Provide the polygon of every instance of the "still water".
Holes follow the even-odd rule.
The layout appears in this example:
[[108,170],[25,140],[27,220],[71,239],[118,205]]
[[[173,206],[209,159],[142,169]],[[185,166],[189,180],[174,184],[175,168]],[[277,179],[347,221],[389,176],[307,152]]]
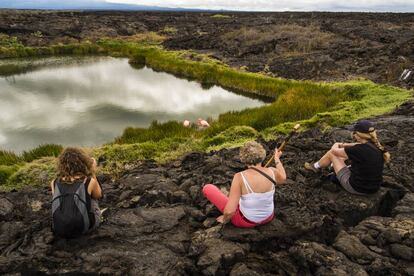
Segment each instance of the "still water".
[[177,78],[169,74],[156,72],[148,68],[136,69],[130,66],[127,59],[102,57],[72,58],[61,58],[32,59],[24,60],[0,60],[0,148],[20,152],[47,143],[82,146],[94,146],[108,142],[119,136],[126,127],[148,127],[152,121],[184,120],[188,119],[194,121],[198,118],[217,118],[219,114],[233,110],[239,110],[264,105],[262,101],[235,94],[216,86],[204,90],[199,83]]

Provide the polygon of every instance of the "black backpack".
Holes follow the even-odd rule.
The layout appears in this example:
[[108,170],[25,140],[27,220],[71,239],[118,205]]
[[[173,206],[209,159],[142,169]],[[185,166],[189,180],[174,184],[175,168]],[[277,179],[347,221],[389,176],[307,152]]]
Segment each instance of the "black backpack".
[[91,223],[89,215],[90,205],[90,197],[87,192],[87,188],[91,179],[87,178],[85,181],[79,180],[72,184],[62,184],[59,180],[55,180],[54,185],[54,191],[52,203],[52,229],[55,235],[66,238],[71,238],[79,236],[85,233],[90,229]]

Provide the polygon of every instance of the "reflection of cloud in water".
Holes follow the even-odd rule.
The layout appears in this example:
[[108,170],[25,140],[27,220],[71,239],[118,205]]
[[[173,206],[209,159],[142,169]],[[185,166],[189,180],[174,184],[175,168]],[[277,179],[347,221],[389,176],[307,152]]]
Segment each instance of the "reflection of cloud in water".
[[216,117],[223,112],[259,106],[261,102],[231,93],[219,87],[203,90],[199,83],[186,81],[165,73],[158,73],[147,68],[136,70],[130,67],[126,59],[108,59],[98,59],[95,63],[71,65],[43,69],[15,77],[16,83],[10,83],[0,77],[0,129],[7,140],[0,138],[0,142],[4,147],[16,150],[26,149],[42,143],[57,143],[77,145],[95,145],[112,140],[115,136],[120,135],[126,126],[148,126],[153,119],[160,121],[189,119],[194,120],[199,117]]
[[0,145],[5,144],[7,141],[7,137],[2,134],[1,132],[0,135]]

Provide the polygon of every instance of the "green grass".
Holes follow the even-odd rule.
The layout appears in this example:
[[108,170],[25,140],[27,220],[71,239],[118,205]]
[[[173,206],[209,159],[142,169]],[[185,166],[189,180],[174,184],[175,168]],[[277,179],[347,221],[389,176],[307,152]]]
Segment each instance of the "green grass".
[[12,37],[6,34],[0,33],[0,47],[14,48],[17,47],[24,47],[22,43],[16,38],[18,37]]
[[168,35],[173,35],[177,33],[178,31],[175,27],[171,27],[168,26],[164,27],[161,31],[161,33],[164,33]]
[[174,121],[163,123],[159,123],[156,121],[154,121],[149,128],[134,128],[132,127],[126,128],[121,136],[115,139],[115,143],[122,144],[126,144],[139,143],[148,141],[152,141],[156,142],[164,139],[172,137],[179,138],[188,137],[196,132],[193,128],[185,128],[181,123]]
[[[200,132],[193,128],[184,128],[180,122],[153,123],[149,128],[128,128],[112,143],[92,149],[92,154],[105,161],[101,171],[117,175],[124,170],[127,165],[145,159],[153,159],[159,162],[165,162],[179,157],[188,152],[195,151],[208,151],[239,146],[260,136],[270,139],[287,132],[298,122],[302,124],[303,129],[314,127],[326,128],[348,124],[358,119],[382,114],[390,111],[413,95],[412,91],[385,85],[380,85],[364,80],[329,83],[321,83],[274,78],[260,74],[244,72],[230,67],[208,56],[188,51],[165,51],[159,45],[164,38],[153,32],[120,39],[101,39],[94,44],[87,42],[78,44],[33,48],[24,46],[14,38],[0,39],[0,57],[20,57],[48,55],[70,55],[103,54],[130,58],[130,64],[138,68],[147,65],[155,70],[170,73],[176,76],[199,81],[205,88],[216,84],[237,92],[261,95],[274,99],[273,103],[261,107],[221,114],[218,119],[212,122],[209,129]],[[58,145],[44,145],[20,155],[5,151],[0,151],[0,189],[9,190],[27,185],[43,185],[50,180],[55,171],[55,158],[63,148]]]
[[56,157],[62,152],[63,148],[61,145],[49,144],[45,144],[47,145],[41,145],[29,151],[24,151],[22,155],[22,159],[26,162],[31,162],[35,160],[39,159],[43,157]]
[[222,19],[227,19],[232,17],[230,15],[216,14],[214,15],[212,15],[211,18]]
[[6,184],[8,180],[12,175],[18,171],[19,167],[18,165],[14,165],[8,166],[4,165],[0,165],[0,187],[5,184]]
[[[22,177],[15,178],[18,174],[23,175],[27,169],[28,164],[32,164],[31,162],[45,158],[50,158],[57,157],[63,149],[62,145],[46,144],[45,145],[41,145],[29,151],[25,151],[19,155],[9,151],[0,150],[0,191],[12,187],[21,185],[16,181],[21,181]],[[28,177],[32,182],[36,182],[38,180]],[[29,166],[30,169],[36,167]]]
[[360,80],[358,81],[350,81],[343,83],[334,83],[328,84],[338,90],[344,90],[356,95],[351,97],[349,100],[340,102],[333,106],[328,111],[316,113],[308,119],[292,122],[285,122],[266,129],[261,133],[265,138],[270,139],[276,135],[282,133],[287,133],[296,123],[300,123],[304,129],[314,127],[325,129],[333,127],[341,126],[352,123],[359,119],[381,115],[393,111],[397,106],[413,97],[413,91],[387,85],[379,85],[367,80]]
[[101,168],[100,168],[102,172],[112,174],[116,176],[119,173],[125,170],[125,165],[129,164],[133,164],[145,159],[151,159],[160,162],[164,162],[168,160],[172,160],[177,158],[188,152],[195,150],[202,150],[202,149],[198,141],[194,139],[190,139],[186,138],[166,138],[156,141],[148,141],[139,143],[127,144],[113,144],[100,147],[94,149],[92,155],[105,161]]
[[86,41],[82,43],[77,44],[59,45],[54,45],[47,47],[29,47],[25,46],[16,40],[17,41],[8,45],[4,42],[2,43],[0,37],[0,58],[19,58],[30,57],[49,56],[72,55],[105,55],[109,53],[105,49],[95,44]]
[[56,175],[56,158],[52,157],[47,157],[28,163],[26,163],[22,166],[18,167],[14,173],[0,186],[0,191],[5,191],[18,190],[24,187],[31,186],[39,187],[43,187],[49,184]]
[[4,166],[14,165],[22,161],[20,157],[16,154],[15,153],[10,151],[0,150],[0,165],[6,165]]

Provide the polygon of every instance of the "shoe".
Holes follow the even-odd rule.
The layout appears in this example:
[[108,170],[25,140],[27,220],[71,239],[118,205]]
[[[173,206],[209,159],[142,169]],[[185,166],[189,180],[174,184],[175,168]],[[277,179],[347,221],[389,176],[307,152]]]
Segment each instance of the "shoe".
[[320,173],[321,171],[320,169],[316,169],[313,165],[313,164],[307,162],[304,164],[304,168],[309,171],[311,171],[315,173]]

